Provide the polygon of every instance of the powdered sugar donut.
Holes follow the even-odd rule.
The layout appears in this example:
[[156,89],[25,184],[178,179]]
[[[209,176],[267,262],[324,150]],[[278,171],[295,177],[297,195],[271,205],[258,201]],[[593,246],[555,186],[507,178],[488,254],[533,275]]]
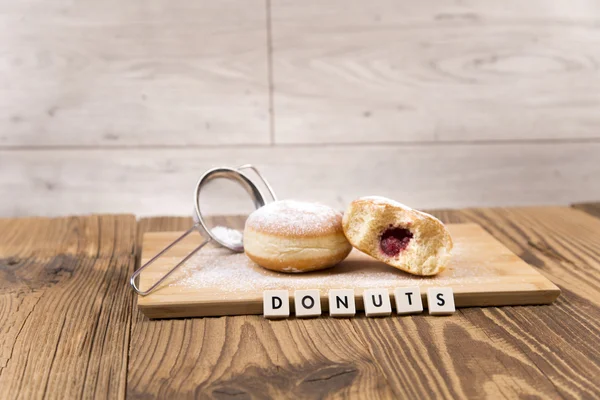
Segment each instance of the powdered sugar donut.
[[343,217],[343,227],[346,236],[353,246],[379,260],[404,271],[417,275],[434,275],[445,269],[450,259],[453,243],[451,237],[443,223],[431,215],[412,209],[400,203],[386,198],[373,196],[357,199],[350,204]]
[[270,203],[253,212],[246,221],[244,232],[244,249],[247,256],[262,267],[277,271],[295,273],[311,271],[327,268],[340,262],[347,257],[352,248],[344,234],[342,226],[342,214],[330,207],[321,204],[287,200]]

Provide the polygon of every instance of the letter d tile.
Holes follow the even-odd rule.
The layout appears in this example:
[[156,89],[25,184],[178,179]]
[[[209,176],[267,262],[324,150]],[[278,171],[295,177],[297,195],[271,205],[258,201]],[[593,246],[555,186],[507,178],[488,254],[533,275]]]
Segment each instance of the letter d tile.
[[265,318],[275,319],[280,318],[288,318],[290,314],[289,299],[289,294],[288,290],[265,290],[263,293],[263,313]]

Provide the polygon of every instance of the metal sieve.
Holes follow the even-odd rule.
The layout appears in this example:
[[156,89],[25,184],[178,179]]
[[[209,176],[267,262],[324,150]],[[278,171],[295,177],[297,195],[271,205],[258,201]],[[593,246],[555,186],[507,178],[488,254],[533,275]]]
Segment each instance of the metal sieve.
[[[130,283],[132,287],[138,294],[143,296],[150,293],[159,286],[162,282],[208,243],[213,240],[222,246],[236,252],[244,252],[242,234],[236,235],[220,235],[209,228],[203,217],[200,204],[200,194],[204,186],[215,179],[226,179],[234,181],[241,185],[251,198],[256,209],[260,208],[267,203],[263,194],[253,181],[242,171],[249,169],[253,171],[264,185],[268,191],[272,201],[278,200],[273,190],[266,179],[262,175],[253,165],[247,164],[235,168],[219,167],[206,171],[196,184],[194,195],[194,212],[193,214],[194,224],[191,228],[176,239],[133,273],[130,279]],[[188,254],[148,289],[144,291],[140,290],[136,284],[136,278],[149,266],[169,250],[194,231],[198,231],[202,236],[202,230],[208,236],[203,242]]]

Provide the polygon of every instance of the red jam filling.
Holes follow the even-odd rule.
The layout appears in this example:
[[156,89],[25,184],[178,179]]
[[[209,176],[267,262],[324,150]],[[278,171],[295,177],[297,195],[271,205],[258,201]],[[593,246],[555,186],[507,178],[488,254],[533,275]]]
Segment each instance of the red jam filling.
[[396,257],[402,251],[406,249],[413,235],[408,229],[399,228],[389,228],[383,232],[380,241],[380,245],[381,251],[385,254],[390,257]]

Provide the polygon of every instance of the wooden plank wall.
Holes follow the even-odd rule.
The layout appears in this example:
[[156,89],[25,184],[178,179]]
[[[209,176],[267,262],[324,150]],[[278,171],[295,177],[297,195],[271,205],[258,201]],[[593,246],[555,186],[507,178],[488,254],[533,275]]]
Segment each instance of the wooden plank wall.
[[[421,208],[507,205],[558,204],[599,200],[600,107],[600,4],[583,0],[535,1],[433,1],[349,0],[306,1],[230,0],[217,2],[152,0],[0,1],[0,216],[79,214],[93,212],[128,212],[140,215],[189,214],[193,185],[202,172],[213,166],[252,162],[266,172],[280,196],[317,200],[341,208],[356,196],[382,194]],[[221,198],[210,211],[235,214],[246,204],[229,198],[231,187],[216,187],[210,195]]]

